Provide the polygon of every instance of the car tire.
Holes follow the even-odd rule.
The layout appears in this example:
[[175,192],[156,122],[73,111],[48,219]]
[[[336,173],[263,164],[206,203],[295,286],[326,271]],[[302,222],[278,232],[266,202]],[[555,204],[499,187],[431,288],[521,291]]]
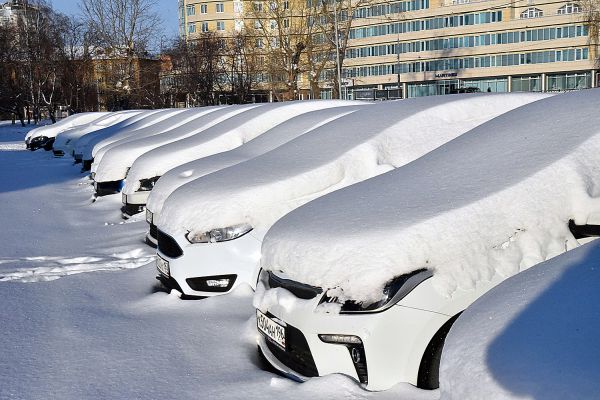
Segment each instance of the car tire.
[[431,390],[439,388],[439,370],[443,346],[447,335],[456,319],[459,317],[460,313],[449,319],[439,330],[438,330],[429,343],[423,355],[419,368],[417,383],[417,386],[422,389]]

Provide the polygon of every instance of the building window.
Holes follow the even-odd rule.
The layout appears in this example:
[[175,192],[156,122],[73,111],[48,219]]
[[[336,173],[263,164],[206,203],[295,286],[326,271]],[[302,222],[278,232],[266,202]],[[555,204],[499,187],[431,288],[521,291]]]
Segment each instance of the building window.
[[511,91],[516,92],[538,92],[542,90],[541,83],[541,76],[521,76],[517,77],[512,77],[512,84]]
[[287,18],[283,20],[283,24],[284,28],[289,28],[289,18],[288,20]]
[[289,8],[289,0],[285,0],[283,3],[283,6],[284,10],[288,10]]
[[570,14],[579,13],[581,12],[581,8],[579,4],[575,3],[568,3],[558,9],[557,14],[562,15]]
[[222,3],[216,3],[216,12],[219,13],[223,13],[224,11],[224,4]]
[[202,32],[207,32],[209,31],[208,22],[202,22]]
[[201,14],[206,14],[207,12],[207,4],[201,4],[200,6],[200,10]]
[[194,23],[188,23],[188,33],[195,33],[196,31],[196,24]]
[[259,29],[261,28],[261,24],[260,20],[255,20],[254,23],[254,27],[255,29]]
[[277,28],[277,22],[274,20],[270,20],[270,28],[273,30]]
[[233,6],[234,4],[234,12],[237,13],[243,13],[243,3],[240,1],[234,1]]
[[261,38],[257,38],[256,41],[256,48],[262,48],[264,47],[263,42],[263,41]]
[[217,31],[224,31],[225,29],[225,25],[223,21],[217,21]]
[[547,91],[558,91],[573,90],[589,88],[591,87],[591,73],[572,73],[568,74],[548,75],[547,78]]
[[520,18],[523,19],[538,18],[543,16],[543,11],[540,9],[531,7],[524,11],[520,14]]
[[260,2],[254,2],[253,4],[253,8],[255,12],[262,12],[262,3]]
[[195,10],[196,10],[194,5],[187,5],[186,8],[187,16],[194,16],[195,14]]

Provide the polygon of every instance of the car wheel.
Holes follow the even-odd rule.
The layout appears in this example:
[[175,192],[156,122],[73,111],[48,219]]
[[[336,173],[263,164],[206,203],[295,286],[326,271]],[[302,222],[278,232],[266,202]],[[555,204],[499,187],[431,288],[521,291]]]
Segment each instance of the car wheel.
[[439,330],[438,330],[429,343],[422,358],[419,369],[417,382],[417,386],[422,389],[432,390],[439,388],[439,370],[442,351],[446,337],[451,327],[460,314],[460,313],[449,319]]

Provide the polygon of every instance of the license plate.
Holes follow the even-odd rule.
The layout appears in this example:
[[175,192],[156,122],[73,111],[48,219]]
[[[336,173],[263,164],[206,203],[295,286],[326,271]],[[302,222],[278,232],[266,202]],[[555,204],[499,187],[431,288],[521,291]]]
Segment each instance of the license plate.
[[123,193],[122,194],[122,202],[123,204],[127,204],[127,195]]
[[159,256],[157,256],[156,263],[157,268],[159,272],[168,277],[170,276],[169,261],[165,260]]
[[268,317],[258,310],[257,311],[257,326],[259,330],[276,344],[284,350],[286,349],[286,336],[285,327]]

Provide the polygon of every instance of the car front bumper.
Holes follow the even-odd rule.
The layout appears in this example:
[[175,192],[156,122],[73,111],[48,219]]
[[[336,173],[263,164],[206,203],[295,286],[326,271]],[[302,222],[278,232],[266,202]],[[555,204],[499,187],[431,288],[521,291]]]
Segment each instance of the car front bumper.
[[[215,243],[206,243],[190,244],[182,235],[177,242],[184,254],[175,258],[167,256],[162,250],[161,234],[159,234],[157,254],[169,263],[170,275],[178,284],[183,294],[191,296],[198,296],[207,297],[229,293],[241,283],[247,283],[255,288],[258,264],[262,241],[250,233],[230,241]],[[215,288],[210,291],[198,289],[204,286],[202,281],[208,279],[218,279],[227,276],[234,280],[233,285],[222,288]]]
[[125,217],[129,217],[144,211],[146,202],[149,196],[150,191],[138,191],[128,194],[122,193],[122,201],[123,205],[122,211]]
[[[421,360],[429,342],[438,330],[451,317],[444,314],[398,305],[381,312],[354,314],[341,314],[316,311],[320,296],[314,299],[303,301],[301,307],[289,307],[290,303],[283,301],[272,304],[259,311],[270,316],[286,327],[286,337],[291,330],[297,339],[299,331],[306,342],[307,348],[302,351],[298,350],[298,344],[286,343],[287,349],[283,351],[264,335],[258,331],[258,344],[265,357],[276,369],[298,381],[305,381],[312,374],[305,374],[312,368],[298,368],[298,363],[313,360],[317,376],[339,373],[349,376],[364,384],[368,390],[386,390],[400,382],[407,382],[417,386],[418,374]],[[319,338],[320,334],[350,335],[359,337],[362,342],[362,350],[360,345],[326,343]],[[351,354],[353,346],[364,355],[363,364],[354,362]],[[294,360],[294,353],[303,355]]]

